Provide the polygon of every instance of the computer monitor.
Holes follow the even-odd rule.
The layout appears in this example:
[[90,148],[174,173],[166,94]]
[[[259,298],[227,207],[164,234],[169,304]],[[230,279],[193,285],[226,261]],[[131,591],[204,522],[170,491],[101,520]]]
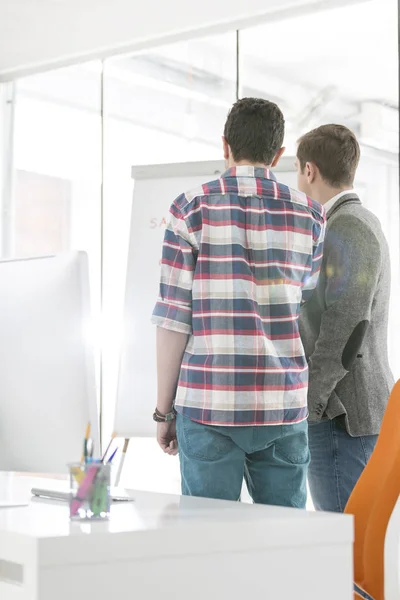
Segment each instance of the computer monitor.
[[63,255],[16,260],[0,261],[0,470],[55,473],[67,473],[67,463],[80,460],[83,448],[83,440],[87,423],[91,421],[91,434],[96,448],[100,453],[94,346],[90,338],[91,324],[88,263],[86,253],[76,252]]

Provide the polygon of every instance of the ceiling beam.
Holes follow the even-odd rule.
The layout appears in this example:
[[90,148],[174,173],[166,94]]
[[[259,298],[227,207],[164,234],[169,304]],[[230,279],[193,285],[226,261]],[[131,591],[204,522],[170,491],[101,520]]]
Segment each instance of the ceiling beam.
[[137,3],[130,0],[116,0],[106,3],[90,3],[86,0],[63,2],[30,2],[9,4],[0,15],[0,82],[10,80],[30,74],[91,60],[136,52],[184,40],[220,34],[261,24],[265,22],[280,21],[298,16],[369,1],[365,0],[268,0],[255,0],[249,5],[240,0],[231,0],[230,5],[226,7],[226,0],[204,0],[187,9],[187,0],[160,1],[155,15],[152,3]]

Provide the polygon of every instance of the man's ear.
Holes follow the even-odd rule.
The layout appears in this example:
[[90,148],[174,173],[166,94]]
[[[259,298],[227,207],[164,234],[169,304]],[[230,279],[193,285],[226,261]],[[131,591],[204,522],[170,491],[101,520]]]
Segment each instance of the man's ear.
[[225,137],[223,136],[222,135],[223,151],[223,155],[225,160],[228,161],[230,157],[230,152],[229,145]]
[[315,163],[309,162],[307,162],[305,166],[304,173],[307,179],[307,182],[310,184],[314,183],[317,176],[319,172],[317,167]]
[[275,156],[271,164],[271,166],[272,168],[276,166],[279,162],[281,158],[285,151],[285,147],[283,147],[278,150],[278,151],[275,155]]

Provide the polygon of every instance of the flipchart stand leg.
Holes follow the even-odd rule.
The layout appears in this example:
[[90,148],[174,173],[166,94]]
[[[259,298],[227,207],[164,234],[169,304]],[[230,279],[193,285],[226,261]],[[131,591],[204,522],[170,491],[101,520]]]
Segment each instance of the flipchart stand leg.
[[124,442],[121,459],[119,465],[117,474],[115,482],[115,487],[118,487],[120,482],[122,472],[129,444],[129,438],[125,438]]

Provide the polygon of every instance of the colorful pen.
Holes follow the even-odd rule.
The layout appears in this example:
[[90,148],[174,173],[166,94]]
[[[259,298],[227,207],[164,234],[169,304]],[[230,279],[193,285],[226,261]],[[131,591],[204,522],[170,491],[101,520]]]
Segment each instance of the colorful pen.
[[91,426],[90,422],[89,422],[86,429],[84,443],[84,447],[83,454],[81,459],[81,463],[86,462],[86,461],[88,457],[88,443],[90,435],[91,427]]
[[112,443],[116,436],[116,433],[114,432],[111,437],[110,441],[102,457],[101,461],[104,462],[107,454],[110,448]]
[[119,447],[117,447],[112,454],[108,460],[107,463],[111,463],[115,456],[117,452],[118,448]]

